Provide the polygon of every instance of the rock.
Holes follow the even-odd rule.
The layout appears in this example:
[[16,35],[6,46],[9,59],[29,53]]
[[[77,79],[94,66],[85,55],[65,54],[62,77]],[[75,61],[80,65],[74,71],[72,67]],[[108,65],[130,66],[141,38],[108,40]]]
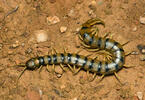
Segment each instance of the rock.
[[69,17],[71,17],[75,16],[75,12],[74,9],[71,9],[68,14]]
[[48,25],[52,25],[60,22],[60,19],[56,16],[49,16],[51,17],[47,17],[46,21],[47,20]]
[[141,92],[137,92],[137,96],[139,100],[143,100],[143,93]]
[[140,15],[140,22],[141,24],[145,24],[145,17],[141,17]]
[[19,41],[18,40],[16,41],[15,42],[12,46],[12,48],[17,48],[19,45]]
[[95,0],[94,0],[90,2],[89,7],[90,9],[94,10],[96,8],[97,4]]
[[46,31],[44,30],[38,30],[34,32],[36,39],[36,40],[38,43],[47,41],[48,40],[48,36]]
[[67,28],[66,26],[61,26],[60,29],[61,34],[62,33],[66,32]]
[[137,27],[136,26],[131,30],[134,32],[136,32],[137,31]]

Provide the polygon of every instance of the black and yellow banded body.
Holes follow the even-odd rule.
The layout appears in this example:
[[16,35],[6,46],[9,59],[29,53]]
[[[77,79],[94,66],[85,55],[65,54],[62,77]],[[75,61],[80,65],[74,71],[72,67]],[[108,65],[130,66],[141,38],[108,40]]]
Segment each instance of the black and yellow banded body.
[[76,54],[64,53],[59,53],[51,55],[50,55],[38,57],[39,58],[33,58],[27,61],[26,64],[27,69],[31,69],[33,70],[39,68],[41,66],[56,64],[66,64],[75,65],[84,69],[85,70],[89,70],[90,72],[94,72],[100,74],[110,74],[114,72],[114,71],[118,71],[124,63],[124,60],[118,61],[121,59],[117,59],[113,62],[112,63],[104,62],[97,61],[87,57],[80,55]]
[[81,40],[82,40],[86,47],[93,49],[105,50],[109,52],[113,55],[113,57],[112,61],[105,62],[106,66],[105,64],[104,70],[107,72],[104,72],[104,74],[115,72],[122,67],[123,67],[125,58],[125,54],[121,44],[112,39],[108,38],[100,37],[96,36],[93,34],[92,33],[92,29],[93,25],[95,25],[99,23],[99,24],[103,24],[104,25],[103,21],[94,18],[94,19],[89,20],[85,23],[83,24],[81,29],[79,33],[79,36]]

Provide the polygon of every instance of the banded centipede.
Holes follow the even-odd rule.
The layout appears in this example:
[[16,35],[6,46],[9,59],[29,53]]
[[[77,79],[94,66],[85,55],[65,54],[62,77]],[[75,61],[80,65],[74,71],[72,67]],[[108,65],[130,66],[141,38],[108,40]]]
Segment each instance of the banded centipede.
[[99,19],[95,18],[90,20],[83,24],[81,29],[79,32],[79,36],[82,41],[83,41],[83,45],[88,48],[90,48],[96,50],[100,49],[102,50],[106,50],[112,53],[113,53],[114,56],[110,63],[110,61],[98,61],[94,59],[89,58],[81,55],[68,53],[58,53],[51,55],[43,56],[29,59],[24,66],[27,67],[24,69],[29,69],[34,70],[40,67],[41,66],[47,65],[62,64],[72,65],[77,66],[91,72],[95,73],[95,75],[97,74],[101,74],[103,79],[104,75],[112,74],[115,74],[116,76],[116,72],[123,68],[125,61],[124,63],[125,57],[125,53],[123,49],[121,44],[112,39],[107,38],[103,37],[99,37],[92,33],[92,26],[96,25],[97,24],[101,24],[105,25],[104,22]]

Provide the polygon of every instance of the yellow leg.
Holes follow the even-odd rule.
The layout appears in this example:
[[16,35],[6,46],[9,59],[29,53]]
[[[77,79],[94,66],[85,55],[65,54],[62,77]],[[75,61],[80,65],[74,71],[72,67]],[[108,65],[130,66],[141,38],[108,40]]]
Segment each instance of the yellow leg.
[[83,42],[81,42],[81,46],[82,45],[86,48],[92,48],[88,45],[87,45]]
[[50,66],[46,65],[46,68],[48,72],[50,72],[49,67]]
[[67,64],[71,71],[74,73],[73,68],[68,64]]
[[52,48],[55,53],[56,55],[57,53],[57,52],[55,48]]
[[125,54],[126,57],[133,54],[131,53],[133,52],[130,52]]
[[98,84],[101,80],[102,82],[102,78],[103,79],[105,75],[104,74],[97,80]]
[[122,44],[122,46],[124,46],[130,42],[130,41],[125,42],[127,43]]
[[99,49],[90,49],[90,48],[85,50],[92,52],[97,52],[101,50]]
[[104,33],[106,34],[102,37],[105,38],[109,36],[109,33]]
[[116,78],[119,82],[122,86],[123,84],[120,80],[120,78],[115,71],[114,74]]
[[54,74],[55,70],[55,65],[53,63],[52,67],[52,71]]
[[127,68],[132,68],[137,66],[129,66],[125,65],[122,67]]
[[87,21],[85,21],[87,22],[82,25],[84,27],[88,27],[88,28],[95,25],[100,24],[102,24],[105,28],[105,24],[101,19],[97,18],[93,18],[91,19]]
[[65,73],[66,71],[63,65],[61,63],[60,66]]
[[43,68],[42,64],[39,69],[39,74],[42,70],[42,66]]
[[73,66],[74,70],[74,75],[75,75],[80,71],[81,67],[80,66],[77,70],[75,65]]
[[95,79],[97,74],[95,72],[93,75],[93,78],[90,80],[89,81],[91,82]]
[[80,50],[75,53],[78,54],[83,51],[81,50]]

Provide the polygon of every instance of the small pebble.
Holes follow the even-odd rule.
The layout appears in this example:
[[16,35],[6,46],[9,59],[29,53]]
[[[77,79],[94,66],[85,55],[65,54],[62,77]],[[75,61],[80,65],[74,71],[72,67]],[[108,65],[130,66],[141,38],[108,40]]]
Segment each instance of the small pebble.
[[89,8],[93,10],[94,9],[96,8],[97,4],[95,0],[94,0],[90,2],[89,7]]
[[62,33],[66,32],[67,28],[66,26],[61,26],[60,29],[61,34]]
[[141,61],[145,61],[145,55],[141,55],[140,58]]
[[144,54],[145,54],[145,48],[140,51]]
[[137,55],[140,54],[136,51],[132,51],[131,54],[133,55]]
[[41,89],[39,89],[39,94],[42,99],[42,97],[43,93]]
[[145,24],[145,17],[141,17],[140,15],[140,22],[141,24]]
[[134,32],[137,31],[137,27],[135,27],[131,30]]
[[22,43],[21,46],[24,47],[25,45],[25,43]]
[[89,16],[90,16],[94,14],[93,10],[91,10],[88,12]]
[[139,100],[143,100],[143,93],[141,92],[137,92],[137,96]]
[[38,43],[47,41],[48,40],[48,36],[46,31],[44,30],[38,30],[34,32],[35,36],[36,36],[36,40]]
[[80,30],[80,28],[78,28],[77,27],[76,32],[79,32]]
[[68,14],[69,17],[71,17],[75,16],[75,12],[74,9],[71,9]]
[[15,41],[15,42],[12,46],[13,48],[17,48],[19,45],[19,41]]
[[47,17],[46,21],[47,20],[48,25],[52,25],[60,22],[60,19],[56,16],[49,16],[51,17]]

